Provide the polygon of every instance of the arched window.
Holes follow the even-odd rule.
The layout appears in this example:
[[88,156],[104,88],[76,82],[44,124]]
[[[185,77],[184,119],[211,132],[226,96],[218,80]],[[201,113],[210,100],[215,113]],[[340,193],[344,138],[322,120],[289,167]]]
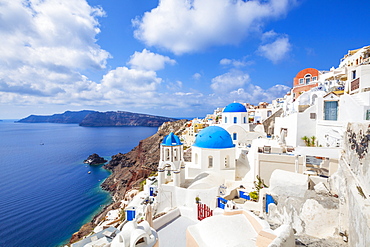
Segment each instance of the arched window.
[[234,124],[238,123],[237,122],[237,117],[234,117]]
[[311,74],[306,74],[305,77],[305,83],[308,84],[310,83],[311,79]]
[[210,156],[208,158],[208,168],[212,168],[213,166],[213,158],[214,157]]
[[237,140],[237,133],[233,133],[233,140]]
[[174,161],[178,161],[178,151],[175,147],[174,152]]
[[170,159],[170,150],[167,148],[166,147],[165,153],[166,161],[169,161]]
[[146,239],[147,241],[147,239],[143,237],[139,239],[138,239],[135,244],[134,246],[137,246],[142,243],[147,243]]
[[314,105],[316,100],[318,97],[315,93],[312,97],[312,100],[311,105]]

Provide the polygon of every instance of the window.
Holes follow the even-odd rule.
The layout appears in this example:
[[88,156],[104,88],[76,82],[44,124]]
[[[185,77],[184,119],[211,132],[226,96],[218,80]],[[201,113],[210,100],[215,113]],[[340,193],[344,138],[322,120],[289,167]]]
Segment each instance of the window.
[[314,81],[318,80],[317,79],[316,75],[315,77],[312,77],[313,82]]
[[243,118],[243,122],[245,125],[246,121],[246,117]]
[[316,113],[310,113],[310,119],[316,119]]
[[227,117],[225,117],[225,123],[227,123]]
[[165,150],[166,161],[169,161],[170,159],[170,152],[168,148]]
[[304,79],[302,78],[300,79],[299,80],[299,84],[304,84]]
[[196,152],[195,157],[195,164],[198,164],[198,154]]
[[267,117],[270,117],[272,115],[272,111],[268,110],[270,111],[267,111]]
[[325,112],[324,120],[332,120],[336,121],[337,119],[338,102],[336,101],[325,101],[324,104],[324,114]]
[[305,75],[305,83],[308,84],[309,84],[311,80],[311,76],[312,75],[309,74]]
[[234,124],[238,123],[237,122],[237,117],[234,117]]
[[318,97],[315,93],[312,97],[312,103],[310,104],[314,105],[316,101],[316,100]]
[[352,72],[352,79],[356,79],[356,70],[355,70],[353,71]]
[[208,158],[209,165],[208,163],[208,168],[212,168],[213,166],[213,158],[214,157],[210,156]]
[[237,133],[233,133],[233,140],[237,140]]
[[366,120],[370,120],[370,110],[368,109],[366,113]]

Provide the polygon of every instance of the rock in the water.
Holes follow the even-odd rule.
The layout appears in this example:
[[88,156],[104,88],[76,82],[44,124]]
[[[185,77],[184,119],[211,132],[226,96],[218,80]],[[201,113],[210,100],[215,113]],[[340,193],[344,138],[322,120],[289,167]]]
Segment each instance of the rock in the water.
[[84,159],[84,163],[86,163],[90,165],[96,165],[103,164],[107,162],[107,160],[106,160],[98,155],[98,154],[95,153],[91,155],[85,160]]

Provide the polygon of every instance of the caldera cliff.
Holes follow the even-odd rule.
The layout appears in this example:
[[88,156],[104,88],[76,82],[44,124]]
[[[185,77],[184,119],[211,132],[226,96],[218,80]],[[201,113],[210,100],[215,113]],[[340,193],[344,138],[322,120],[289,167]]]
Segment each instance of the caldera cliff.
[[82,226],[79,232],[76,232],[71,238],[70,243],[76,242],[86,235],[90,233],[94,228],[106,215],[108,211],[119,207],[120,201],[124,199],[126,191],[132,188],[139,188],[140,182],[144,179],[148,177],[151,173],[156,172],[160,156],[159,148],[163,138],[171,132],[173,132],[178,135],[185,129],[187,120],[179,120],[172,122],[166,122],[161,125],[155,134],[139,142],[139,144],[129,152],[125,154],[120,153],[112,156],[111,160],[108,164],[104,165],[104,168],[111,170],[112,174],[102,183],[102,188],[110,192],[114,202],[106,207],[104,209],[100,214],[96,215],[92,221]]

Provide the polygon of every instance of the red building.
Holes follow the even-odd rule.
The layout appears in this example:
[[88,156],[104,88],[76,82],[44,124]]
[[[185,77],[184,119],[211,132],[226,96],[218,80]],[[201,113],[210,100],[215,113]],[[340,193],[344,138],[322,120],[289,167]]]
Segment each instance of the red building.
[[312,88],[318,86],[318,82],[319,72],[317,69],[311,68],[307,68],[297,73],[296,77],[294,78],[293,85],[293,89],[294,99],[296,99],[301,94],[304,92],[308,91]]

